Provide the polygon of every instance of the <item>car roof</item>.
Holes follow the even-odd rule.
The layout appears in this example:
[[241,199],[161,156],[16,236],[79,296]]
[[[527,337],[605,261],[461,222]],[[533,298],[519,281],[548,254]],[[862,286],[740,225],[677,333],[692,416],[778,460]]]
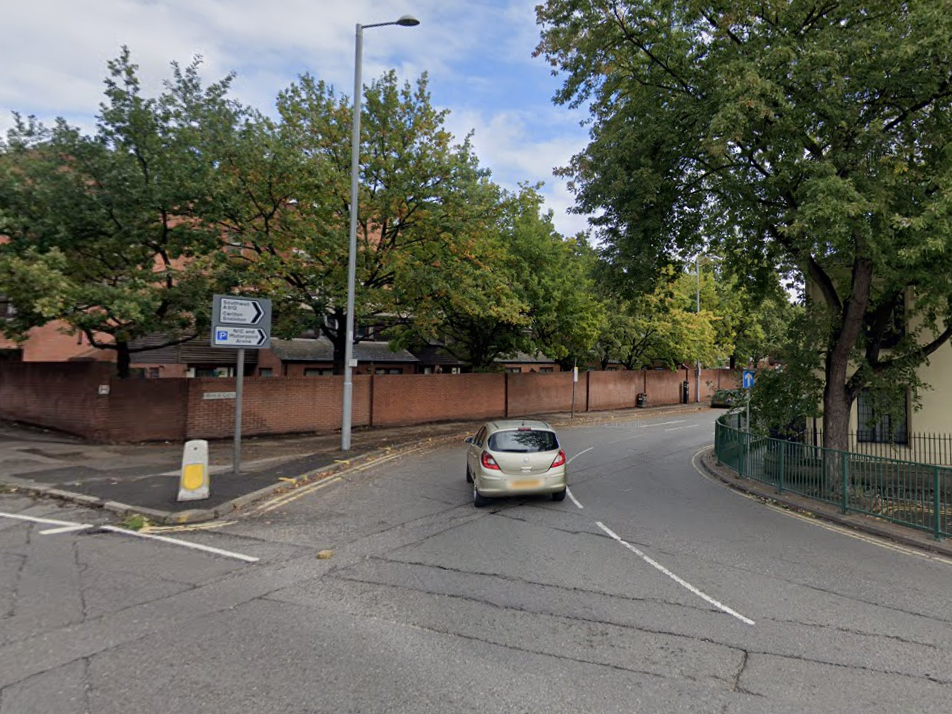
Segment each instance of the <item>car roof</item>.
[[521,428],[528,428],[538,430],[543,430],[554,431],[551,425],[545,421],[534,419],[505,419],[487,422],[486,425],[487,430],[492,432],[504,430],[513,430]]

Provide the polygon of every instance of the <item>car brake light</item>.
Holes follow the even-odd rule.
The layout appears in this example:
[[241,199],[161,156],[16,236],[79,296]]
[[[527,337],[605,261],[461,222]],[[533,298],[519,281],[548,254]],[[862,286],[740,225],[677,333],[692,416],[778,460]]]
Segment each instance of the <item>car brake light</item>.
[[552,464],[550,468],[552,468],[564,465],[566,462],[566,456],[563,450],[560,450],[558,454]]
[[483,467],[490,470],[500,470],[499,466],[494,459],[489,453],[484,451],[481,456],[481,462]]

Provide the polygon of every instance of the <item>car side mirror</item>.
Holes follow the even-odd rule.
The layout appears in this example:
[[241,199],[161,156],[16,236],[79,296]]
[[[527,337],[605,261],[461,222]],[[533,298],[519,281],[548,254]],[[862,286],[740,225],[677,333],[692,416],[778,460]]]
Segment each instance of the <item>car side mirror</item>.
[[469,436],[465,438],[465,443],[470,444],[472,444],[474,441],[474,437],[470,436]]

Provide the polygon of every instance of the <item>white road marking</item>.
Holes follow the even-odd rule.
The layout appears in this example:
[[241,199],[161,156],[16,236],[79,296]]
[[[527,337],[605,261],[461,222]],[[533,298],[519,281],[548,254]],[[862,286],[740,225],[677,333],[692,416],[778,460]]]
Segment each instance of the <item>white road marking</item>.
[[594,449],[594,447],[589,447],[589,448],[582,451],[576,454],[570,459],[568,461],[566,465],[568,465],[572,463],[572,461],[582,455]]
[[688,420],[675,420],[671,421],[656,423],[652,423],[646,424],[641,428],[647,428],[655,426],[664,426],[674,424],[678,424],[683,423]]
[[691,424],[689,425],[680,427],[676,427],[665,429],[664,431],[668,432],[670,431],[674,431],[687,428],[695,428],[700,425],[696,424]]
[[584,507],[576,498],[569,488],[570,487],[566,487],[566,491],[569,497],[576,506],[580,509],[584,509]]
[[643,436],[643,434],[635,434],[626,437],[608,442],[609,445],[618,443],[622,441],[625,441]]
[[94,527],[90,524],[77,524],[73,525],[54,528],[38,531],[42,535],[53,535],[84,530]]
[[258,562],[259,558],[200,544],[183,541],[163,536],[147,534],[112,526],[103,526],[101,530],[142,538],[156,540],[167,543],[211,553],[240,560],[251,563]]
[[751,626],[755,625],[754,621],[740,614],[711,597],[678,576],[634,546],[628,543],[599,521],[595,523],[609,536],[637,555],[643,560],[676,582],[718,609],[730,615]]
[[[57,526],[70,526],[70,527],[78,525],[74,522],[70,522],[44,518],[23,515],[3,512],[0,512],[0,516],[18,520]],[[83,526],[87,528],[91,526]]]

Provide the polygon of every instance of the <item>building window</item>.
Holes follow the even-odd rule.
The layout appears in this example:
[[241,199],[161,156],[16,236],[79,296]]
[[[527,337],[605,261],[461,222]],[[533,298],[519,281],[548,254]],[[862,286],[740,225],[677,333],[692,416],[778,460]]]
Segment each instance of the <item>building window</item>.
[[259,368],[258,373],[258,377],[273,377],[273,368]]
[[161,378],[161,367],[149,367],[146,371],[146,377],[150,379],[156,379]]
[[540,367],[539,370],[540,373],[552,373],[554,372],[554,368],[552,367]]
[[189,368],[188,373],[188,377],[205,378],[227,378],[235,376],[235,368],[231,367],[200,367]]
[[398,374],[403,374],[403,370],[400,368],[376,368],[374,373],[377,375]]
[[868,391],[864,389],[857,398],[857,416],[858,422],[857,441],[861,443],[883,443],[908,444],[908,399],[903,397],[902,409],[898,415],[878,412]]
[[521,367],[507,367],[506,370],[509,373],[521,373],[522,371]]
[[304,377],[333,376],[333,368],[304,368]]

